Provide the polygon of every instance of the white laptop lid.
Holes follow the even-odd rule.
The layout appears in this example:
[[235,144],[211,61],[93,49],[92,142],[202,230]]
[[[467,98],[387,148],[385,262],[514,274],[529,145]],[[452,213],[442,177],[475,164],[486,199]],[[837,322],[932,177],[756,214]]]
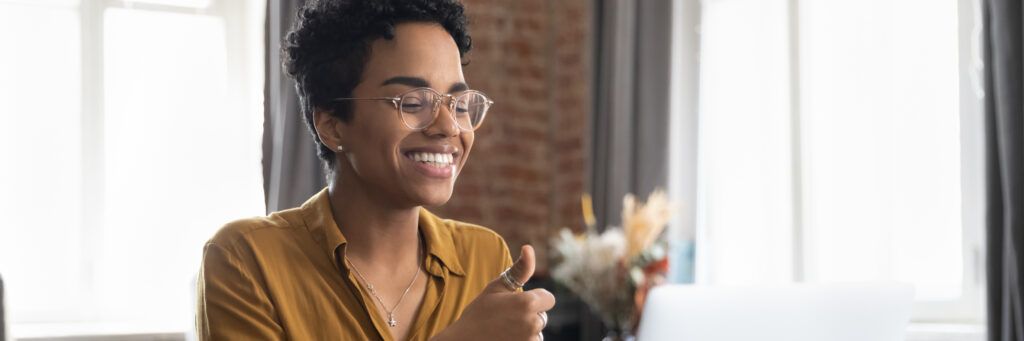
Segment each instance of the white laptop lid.
[[722,287],[683,285],[665,285],[655,288],[648,296],[638,334],[639,341],[747,341],[751,340],[782,341],[902,341],[912,308],[913,290],[910,285],[894,284],[862,284],[818,285],[802,284],[776,287]]

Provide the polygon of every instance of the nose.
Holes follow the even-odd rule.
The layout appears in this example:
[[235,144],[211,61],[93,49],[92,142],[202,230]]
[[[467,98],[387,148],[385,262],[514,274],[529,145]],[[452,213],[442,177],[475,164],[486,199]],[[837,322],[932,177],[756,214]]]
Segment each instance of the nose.
[[433,108],[437,111],[434,120],[424,131],[428,136],[452,137],[460,135],[461,130],[458,126],[453,113],[451,105],[455,99],[449,96],[439,98]]

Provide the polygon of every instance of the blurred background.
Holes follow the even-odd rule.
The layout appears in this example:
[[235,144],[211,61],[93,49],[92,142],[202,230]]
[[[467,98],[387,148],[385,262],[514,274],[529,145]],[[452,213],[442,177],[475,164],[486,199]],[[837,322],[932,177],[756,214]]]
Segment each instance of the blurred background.
[[[546,332],[549,340],[593,340],[605,335],[600,322],[581,302],[551,279],[551,241],[562,227],[583,232],[582,194],[592,194],[597,229],[620,224],[623,195],[634,193],[642,198],[661,187],[679,207],[663,238],[669,243],[669,282],[720,285],[892,281],[913,284],[916,291],[909,340],[983,340],[985,318],[986,192],[982,0],[464,0],[474,44],[464,71],[469,84],[497,102],[478,135],[474,151],[449,204],[434,209],[444,216],[493,228],[514,248],[529,243],[539,251],[539,272],[532,284],[557,292],[560,301]],[[62,339],[180,340],[192,329],[193,283],[204,241],[225,222],[296,206],[324,185],[313,146],[299,115],[292,82],[281,73],[279,43],[302,0],[0,0],[0,269],[8,339]]]

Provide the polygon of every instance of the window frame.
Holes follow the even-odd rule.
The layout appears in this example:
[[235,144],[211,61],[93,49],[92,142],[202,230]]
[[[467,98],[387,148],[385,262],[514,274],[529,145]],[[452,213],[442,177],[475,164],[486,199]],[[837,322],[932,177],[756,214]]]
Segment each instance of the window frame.
[[957,0],[958,12],[959,105],[961,172],[962,259],[964,265],[962,283],[962,295],[958,300],[943,302],[915,302],[913,322],[982,324],[984,320],[985,274],[984,255],[985,198],[983,75],[981,71],[982,64],[981,49],[981,17],[980,0]]

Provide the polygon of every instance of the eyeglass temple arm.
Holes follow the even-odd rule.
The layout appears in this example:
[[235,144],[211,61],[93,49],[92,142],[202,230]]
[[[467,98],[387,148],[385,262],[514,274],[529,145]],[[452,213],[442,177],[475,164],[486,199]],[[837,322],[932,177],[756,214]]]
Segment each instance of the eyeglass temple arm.
[[335,98],[330,101],[332,101],[359,100],[384,100],[391,101],[397,110],[401,98],[397,97],[370,97],[368,98]]

